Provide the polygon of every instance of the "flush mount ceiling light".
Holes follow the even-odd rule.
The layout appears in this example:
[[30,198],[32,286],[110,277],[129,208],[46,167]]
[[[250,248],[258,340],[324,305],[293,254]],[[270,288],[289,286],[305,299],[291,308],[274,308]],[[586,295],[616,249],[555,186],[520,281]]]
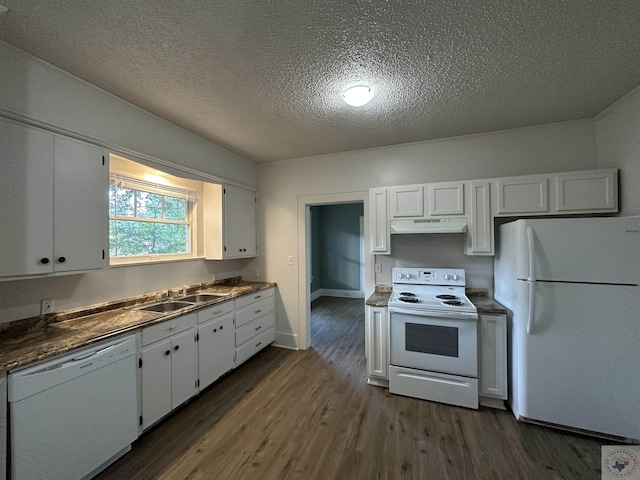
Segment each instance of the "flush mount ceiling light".
[[352,87],[343,92],[343,97],[345,102],[350,105],[358,107],[364,105],[370,101],[373,96],[373,92],[370,86],[361,85]]

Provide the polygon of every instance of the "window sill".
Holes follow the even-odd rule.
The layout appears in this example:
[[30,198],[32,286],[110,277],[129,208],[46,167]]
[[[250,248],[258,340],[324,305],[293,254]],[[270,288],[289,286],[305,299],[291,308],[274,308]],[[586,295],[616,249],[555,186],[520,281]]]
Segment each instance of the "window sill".
[[113,260],[110,260],[110,268],[115,268],[131,266],[154,265],[159,264],[181,262],[185,262],[199,260],[205,260],[205,256],[193,256],[195,257],[181,258],[163,258],[155,260],[150,260],[134,259],[126,260],[118,259],[114,264]]

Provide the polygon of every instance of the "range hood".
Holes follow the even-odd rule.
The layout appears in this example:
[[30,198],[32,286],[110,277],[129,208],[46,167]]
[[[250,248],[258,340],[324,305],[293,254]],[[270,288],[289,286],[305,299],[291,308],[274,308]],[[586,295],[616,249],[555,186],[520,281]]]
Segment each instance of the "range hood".
[[466,218],[442,218],[440,219],[427,219],[405,220],[391,220],[390,225],[390,234],[418,234],[441,233],[463,233],[467,231],[467,222]]

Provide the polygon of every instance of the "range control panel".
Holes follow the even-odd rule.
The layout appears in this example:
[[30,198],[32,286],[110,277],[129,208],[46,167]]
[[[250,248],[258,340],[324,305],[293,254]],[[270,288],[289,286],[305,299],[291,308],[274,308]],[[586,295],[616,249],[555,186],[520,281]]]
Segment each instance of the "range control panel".
[[392,282],[396,283],[424,285],[440,285],[465,286],[465,269],[427,268],[417,267],[409,267],[403,268],[397,267],[392,269]]

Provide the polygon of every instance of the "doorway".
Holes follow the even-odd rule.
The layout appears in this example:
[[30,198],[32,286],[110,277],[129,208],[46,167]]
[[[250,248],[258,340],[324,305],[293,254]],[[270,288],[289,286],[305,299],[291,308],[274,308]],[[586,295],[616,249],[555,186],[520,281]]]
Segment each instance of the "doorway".
[[[299,262],[298,323],[299,330],[298,345],[302,350],[310,347],[311,343],[311,330],[310,326],[311,310],[311,293],[312,275],[314,281],[318,281],[312,267],[312,252],[313,236],[311,208],[321,206],[337,206],[347,204],[362,204],[361,214],[357,217],[355,227],[359,233],[362,227],[361,237],[366,245],[368,228],[368,192],[354,192],[346,194],[334,194],[298,197],[298,240]],[[360,240],[354,262],[357,265],[355,269],[358,287],[357,298],[371,293],[373,289],[372,266],[372,256],[365,253]],[[345,290],[351,294],[351,289],[329,288],[330,293],[342,294]],[[341,285],[337,283],[328,285]],[[360,279],[364,276],[364,282]]]

